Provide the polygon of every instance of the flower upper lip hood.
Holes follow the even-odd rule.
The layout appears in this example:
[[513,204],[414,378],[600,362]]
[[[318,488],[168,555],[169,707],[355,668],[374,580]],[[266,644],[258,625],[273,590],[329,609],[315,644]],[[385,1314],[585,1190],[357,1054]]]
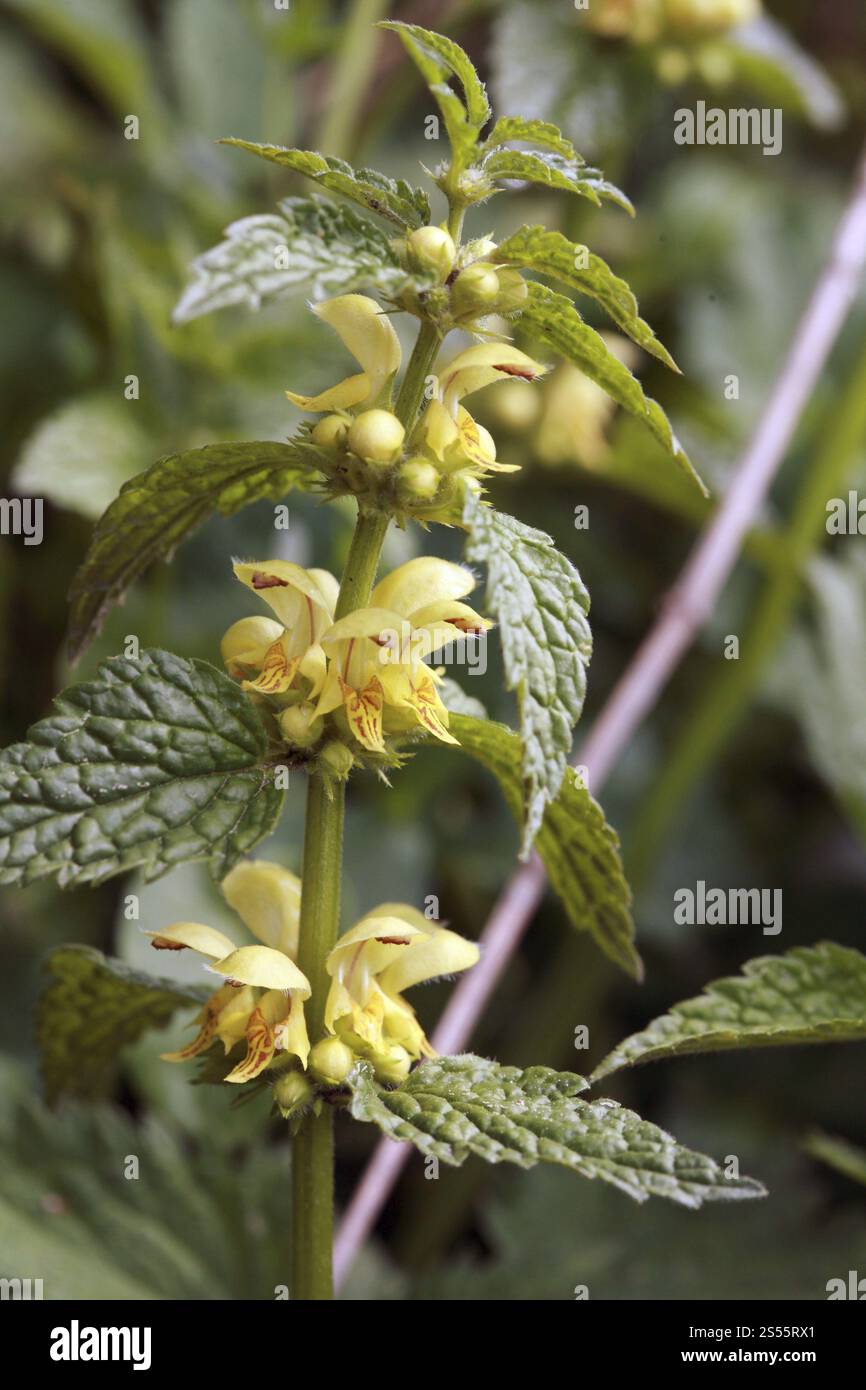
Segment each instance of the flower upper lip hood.
[[243,680],[243,688],[269,695],[286,693],[301,675],[309,681],[308,695],[316,696],[321,688],[325,674],[325,657],[320,644],[321,635],[331,624],[339,590],[338,582],[327,570],[305,569],[288,561],[271,560],[262,562],[235,562],[234,573],[243,584],[267,603],[282,624],[282,629],[270,645],[235,658],[235,666],[239,663],[259,668],[260,673],[254,680]]
[[328,655],[328,672],[316,709],[317,716],[343,707],[352,733],[369,752],[385,752],[384,732],[400,730],[417,722],[444,742],[456,742],[448,732],[448,714],[436,691],[434,673],[424,663],[425,656],[470,632],[483,632],[492,624],[460,600],[475,586],[474,576],[465,567],[432,557],[419,557],[399,567],[374,587],[369,605],[344,617],[323,634],[321,642]]
[[377,403],[401,364],[402,356],[399,340],[390,320],[372,299],[364,295],[347,294],[313,306],[313,312],[336,331],[344,345],[363,369],[316,396],[306,396],[287,391],[287,398],[302,410],[319,413],[371,406]]
[[478,945],[427,919],[418,910],[401,903],[384,903],[373,909],[339,939],[327,958],[327,969],[332,981],[326,1005],[325,1024],[330,1032],[350,1038],[355,1048],[375,1061],[386,1058],[394,1047],[403,1048],[411,1059],[435,1055],[416,1018],[400,991],[422,982],[462,971],[474,965],[479,957]]
[[223,1079],[239,1084],[256,1078],[280,1052],[296,1056],[304,1067],[310,1050],[302,1003],[311,996],[310,982],[296,964],[300,905],[300,879],[280,866],[263,860],[239,863],[222,882],[223,893],[246,927],[263,944],[238,946],[227,935],[205,924],[181,922],[160,931],[147,932],[155,949],[190,949],[205,957],[208,968],[226,981],[207,1001],[198,1016],[199,1032],[190,1044],[176,1052],[163,1055],[165,1060],[184,1061],[203,1053],[216,1038],[223,1043],[226,1054],[242,1039],[246,1039],[247,1054]]

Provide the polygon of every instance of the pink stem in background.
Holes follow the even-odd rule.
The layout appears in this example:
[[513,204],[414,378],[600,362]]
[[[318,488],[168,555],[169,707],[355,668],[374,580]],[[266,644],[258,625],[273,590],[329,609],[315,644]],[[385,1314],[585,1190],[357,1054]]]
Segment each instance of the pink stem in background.
[[[695,545],[656,622],[615,687],[577,755],[576,764],[586,767],[588,785],[597,793],[643,720],[650,714],[670,676],[706,621],[735,565],[745,537],[786,454],[805,407],[856,296],[866,262],[866,156],[864,152],[854,192],[836,230],[830,255],[804,312],[761,419],[715,515]],[[481,936],[482,960],[458,984],[432,1038],[433,1046],[443,1055],[463,1050],[544,894],[546,875],[540,859],[535,855],[509,878]],[[373,1228],[412,1149],[410,1144],[383,1139],[377,1146],[345,1212],[335,1242],[335,1282],[339,1288]]]

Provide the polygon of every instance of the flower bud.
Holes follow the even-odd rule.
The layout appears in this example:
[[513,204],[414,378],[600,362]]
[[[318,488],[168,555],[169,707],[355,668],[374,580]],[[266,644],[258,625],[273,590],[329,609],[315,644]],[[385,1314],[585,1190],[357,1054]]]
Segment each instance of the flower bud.
[[394,415],[383,409],[372,409],[363,412],[353,422],[348,433],[348,445],[352,452],[365,460],[375,463],[391,463],[402,446],[405,434],[404,427]]
[[315,718],[315,709],[311,704],[304,703],[287,707],[281,712],[278,718],[279,727],[287,743],[301,749],[313,747],[321,736],[321,725],[316,729],[311,727]]
[[380,1082],[394,1084],[398,1084],[406,1079],[411,1068],[412,1058],[406,1049],[398,1044],[392,1044],[383,1051],[372,1056],[375,1076]]
[[518,270],[512,267],[499,267],[497,272],[500,284],[500,290],[496,305],[497,312],[504,314],[512,313],[523,307],[528,296],[528,285]]
[[325,773],[336,780],[343,781],[347,779],[354,764],[354,757],[350,750],[339,740],[334,739],[326,743],[318,757]]
[[440,487],[440,472],[425,458],[417,457],[402,463],[397,473],[398,494],[405,500],[423,502],[432,500]]
[[342,416],[335,414],[326,416],[316,424],[311,433],[312,442],[320,448],[329,449],[336,449],[345,443],[349,427],[348,423]]
[[452,269],[456,253],[456,249],[453,239],[447,231],[435,226],[424,226],[412,232],[408,239],[407,246],[410,260],[418,269],[433,272],[442,283],[446,280]]
[[308,1061],[308,1068],[312,1075],[323,1084],[329,1086],[339,1086],[344,1083],[355,1064],[356,1058],[351,1049],[337,1037],[322,1038],[312,1047]]
[[279,1075],[273,1086],[273,1094],[275,1102],[284,1118],[288,1118],[308,1105],[314,1097],[315,1089],[307,1077],[301,1071],[293,1070]]
[[481,262],[476,262],[460,272],[453,285],[451,293],[453,310],[458,317],[481,312],[489,312],[496,303],[500,292],[500,281],[498,273],[492,265]]
[[229,673],[235,676],[243,674],[243,668],[253,667],[262,661],[266,651],[282,634],[283,628],[277,621],[262,616],[254,616],[241,619],[230,626],[223,636],[220,646],[222,659]]

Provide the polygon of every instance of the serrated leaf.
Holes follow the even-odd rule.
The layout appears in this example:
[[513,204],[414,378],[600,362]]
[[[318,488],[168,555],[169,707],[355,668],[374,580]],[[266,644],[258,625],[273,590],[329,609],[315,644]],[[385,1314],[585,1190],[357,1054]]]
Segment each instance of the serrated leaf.
[[169,560],[176,546],[215,511],[227,516],[262,498],[278,500],[294,487],[311,486],[313,479],[302,453],[291,444],[269,441],[222,443],[163,457],[127,483],[96,525],[87,554],[74,579],[70,592],[70,658],[75,661],[100,629],[109,610],[120,601],[126,589],[155,559]]
[[350,208],[316,196],[308,198],[288,198],[279,203],[280,214],[253,216],[232,223],[226,230],[224,240],[191,262],[191,279],[174,312],[173,321],[181,324],[223,307],[241,305],[255,311],[301,285],[309,285],[315,299],[371,288],[386,296],[395,296],[411,279],[399,261],[390,239],[379,227]]
[[551,150],[578,165],[584,164],[583,158],[578,154],[570,140],[565,137],[557,126],[544,120],[511,116],[498,119],[484,143],[485,151],[490,151],[498,147],[511,143],[519,143],[536,145]]
[[141,1037],[146,1031],[165,1027],[178,1010],[199,1006],[209,993],[139,972],[89,946],[71,945],[52,950],[42,967],[50,979],[40,996],[37,1018],[37,1038],[46,1099],[50,1105],[62,1098],[92,1099],[107,1094],[113,1082],[119,1050]]
[[634,207],[624,193],[606,180],[598,170],[584,164],[579,157],[568,157],[554,150],[532,152],[521,150],[495,149],[485,157],[477,167],[487,181],[493,184],[505,181],[528,182],[566,191],[586,198],[599,207],[603,198],[616,203],[633,216]]
[[188,660],[154,649],[134,660],[118,657],[105,661],[93,680],[70,687],[54,701],[54,712],[30,728],[27,740],[0,752],[0,883],[26,883],[54,874],[61,888],[96,882],[141,865],[150,880],[178,863],[206,858],[218,878],[274,828],[284,794],[275,789],[272,773],[264,765],[267,737],[253,704],[232,680],[205,662]]
[[307,176],[329,191],[340,194],[370,211],[375,212],[403,230],[416,228],[430,222],[429,199],[424,191],[370,169],[355,170],[343,160],[308,151],[226,137],[218,143],[244,150],[294,172]]
[[626,1066],[673,1056],[745,1048],[866,1039],[866,957],[854,950],[826,942],[814,946],[796,948],[779,956],[761,957],[744,964],[742,975],[715,981],[699,997],[680,1003],[614,1049],[593,1072],[594,1081]]
[[[589,932],[606,956],[635,979],[641,980],[644,968],[634,945],[635,931],[631,913],[631,895],[623,870],[617,834],[607,823],[603,812],[573,769],[568,768],[557,796],[547,804],[535,847],[545,866],[551,887],[557,893],[574,928]],[[511,812],[520,823],[523,813],[523,784],[519,736],[499,723],[466,715],[461,711],[450,715],[449,727],[464,751],[474,757],[496,777]]]
[[520,319],[526,328],[578,367],[626,410],[642,420],[676,463],[706,496],[707,490],[678,441],[664,412],[655,400],[646,396],[641,385],[628,369],[607,347],[600,335],[586,323],[570,299],[537,282],[530,282],[528,299]]
[[523,1071],[469,1054],[422,1062],[399,1088],[390,1091],[375,1084],[369,1066],[361,1063],[349,1077],[352,1116],[376,1124],[389,1138],[413,1143],[423,1153],[457,1167],[472,1153],[490,1163],[507,1162],[527,1169],[540,1162],[558,1164],[584,1176],[607,1182],[641,1203],[651,1196],[662,1196],[692,1210],[711,1200],[741,1200],[764,1195],[764,1189],[750,1178],[726,1178],[716,1161],[683,1148],[669,1134],[610,1100],[587,1101],[579,1097],[589,1083],[576,1074],[536,1066]]
[[615,275],[604,260],[556,231],[550,231],[540,225],[524,227],[498,245],[494,259],[498,262],[531,270],[547,277],[556,279],[589,296],[602,305],[613,320],[635,343],[673,369],[678,370],[674,361],[648,324],[640,316],[637,300],[627,283]]
[[516,692],[520,716],[526,808],[522,853],[527,855],[543,817],[545,806],[559,791],[572,744],[573,729],[582,711],[586,685],[586,668],[591,657],[592,641],[588,620],[589,596],[572,562],[558,552],[549,536],[487,506],[469,493],[462,519],[468,533],[465,555],[469,563],[484,563],[488,570],[486,604],[498,623],[507,688]]
[[[395,21],[385,21],[379,26],[397,33],[425,80],[441,111],[452,148],[454,168],[459,172],[469,162],[480,132],[492,114],[485,89],[469,57],[459,45],[449,38],[416,25]],[[454,78],[462,89],[462,98],[450,84]]]

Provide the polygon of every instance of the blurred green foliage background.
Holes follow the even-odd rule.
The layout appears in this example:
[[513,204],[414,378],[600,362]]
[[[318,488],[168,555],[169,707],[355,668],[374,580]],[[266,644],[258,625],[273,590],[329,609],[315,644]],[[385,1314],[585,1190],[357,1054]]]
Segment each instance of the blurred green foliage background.
[[[229,309],[175,329],[170,320],[190,263],[235,217],[268,210],[293,187],[281,172],[213,144],[222,134],[326,150],[414,179],[438,154],[423,136],[430,103],[390,36],[376,37],[367,71],[350,70],[351,19],[411,18],[459,38],[488,82],[497,112],[551,118],[634,199],[637,221],[535,189],[475,211],[470,231],[503,234],[526,220],[560,227],[604,256],[630,283],[685,375],[639,363],[703,475],[720,492],[759,413],[826,250],[866,128],[866,13],[846,0],[774,0],[758,48],[729,34],[641,43],[597,34],[564,0],[344,5],[312,0],[81,0],[0,2],[0,263],[4,494],[47,498],[43,544],[0,540],[0,719],[4,744],[19,738],[70,676],[64,654],[67,591],[96,518],[124,480],[162,454],[221,439],[286,438],[298,421],[282,390],[317,390],[336,378],[333,343],[296,294],[255,315]],[[866,900],[866,580],[860,538],[826,536],[825,500],[866,484],[866,299],[861,296],[720,608],[617,770],[602,800],[625,845],[647,984],[627,982],[546,902],[474,1039],[474,1050],[514,1063],[542,1062],[586,1072],[625,1034],[753,956],[827,938],[863,949]],[[357,1298],[569,1299],[580,1283],[596,1298],[824,1298],[827,1279],[866,1267],[866,1190],[803,1149],[815,1128],[866,1145],[862,1047],[687,1059],[616,1079],[612,1093],[695,1148],[728,1156],[771,1188],[766,1203],[693,1214],[659,1204],[642,1208],[562,1172],[500,1173],[472,1162],[429,1183],[415,1157],[347,1291]],[[202,868],[189,865],[150,887],[122,881],[63,895],[46,883],[2,894],[0,1042],[6,1058],[0,1124],[0,1275],[44,1277],[47,1297],[269,1298],[286,1277],[287,1137],[260,1100],[241,1108],[157,1059],[166,1040],[149,1037],[121,1060],[115,1092],[98,1105],[51,1114],[41,1105],[32,1023],[42,958],[53,944],[80,940],[147,966],[141,933],[182,917],[220,924],[225,910]],[[522,473],[496,486],[499,505],[550,532],[590,586],[595,647],[585,724],[593,719],[655,614],[710,506],[695,499],[636,426],[607,416],[575,380],[556,372],[547,385],[489,399],[484,418]],[[350,791],[345,923],[381,899],[438,897],[443,919],[474,937],[515,859],[517,834],[491,780],[457,753],[421,751],[389,789],[359,778]],[[85,674],[127,637],[217,662],[221,631],[249,608],[230,574],[229,557],[274,555],[338,569],[349,539],[351,513],[293,496],[289,533],[276,532],[269,504],[208,523],[174,559],[135,588],[81,665]],[[675,146],[672,112],[697,100],[785,107],[783,151]],[[675,926],[672,893],[701,879],[713,885],[783,889],[784,932],[765,941],[758,927]],[[338,1196],[350,1194],[375,1135],[347,1122],[339,1126]],[[456,673],[494,716],[513,719],[492,646],[487,676]],[[270,856],[298,869],[303,795],[300,776]],[[394,533],[385,559],[394,564],[423,548],[458,556],[456,535]],[[417,1000],[423,1021],[433,1022],[451,986],[436,985]],[[740,662],[722,658],[724,635],[740,635]],[[124,920],[124,897],[140,893],[140,921]],[[578,1024],[590,1026],[590,1056],[572,1045]],[[141,1158],[137,1182],[122,1175],[129,1154]],[[739,376],[739,400],[725,399],[725,377]],[[574,529],[576,506],[589,507],[589,528]],[[138,116],[139,139],[124,138],[128,116]]]

